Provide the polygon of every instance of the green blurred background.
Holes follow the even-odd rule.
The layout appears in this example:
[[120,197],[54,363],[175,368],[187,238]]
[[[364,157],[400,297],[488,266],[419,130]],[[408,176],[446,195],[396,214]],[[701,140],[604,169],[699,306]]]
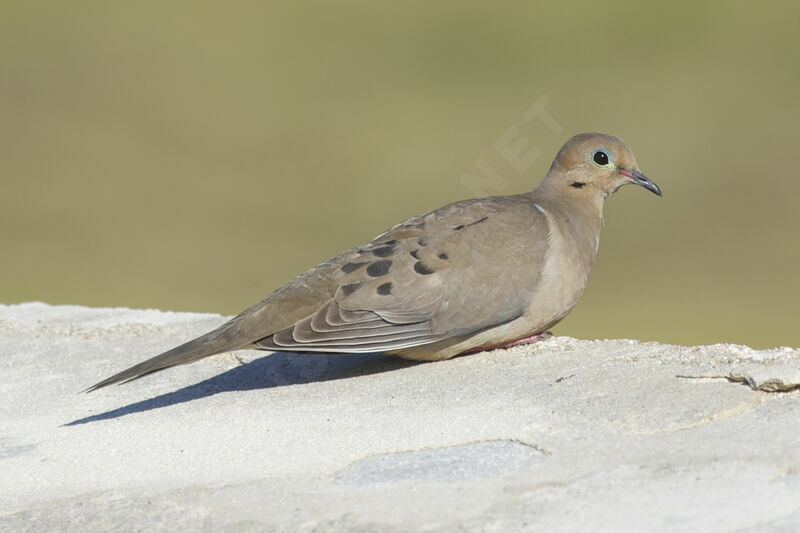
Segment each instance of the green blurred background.
[[[517,193],[535,187],[566,137],[582,131],[603,131],[622,137],[633,149],[643,170],[665,190],[662,200],[639,188],[627,187],[608,201],[600,251],[588,288],[576,309],[554,332],[581,338],[631,337],[683,344],[734,342],[759,347],[799,344],[800,247],[798,119],[800,115],[800,5],[796,2],[401,2],[37,2],[5,0],[0,7],[0,303],[25,301],[237,313],[301,271],[411,216],[481,192],[461,181],[482,159],[499,173],[504,188],[483,187],[483,194]],[[494,143],[513,127],[541,154],[530,168],[519,173],[495,150]],[[532,104],[544,101],[561,131],[522,116]]]

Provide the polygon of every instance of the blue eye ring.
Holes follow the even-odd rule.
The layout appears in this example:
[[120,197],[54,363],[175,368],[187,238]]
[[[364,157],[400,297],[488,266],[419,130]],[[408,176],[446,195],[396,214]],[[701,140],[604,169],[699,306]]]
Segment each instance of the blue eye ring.
[[614,160],[612,155],[608,150],[603,148],[599,148],[593,152],[590,158],[593,163],[597,166],[602,167],[608,167],[614,165]]

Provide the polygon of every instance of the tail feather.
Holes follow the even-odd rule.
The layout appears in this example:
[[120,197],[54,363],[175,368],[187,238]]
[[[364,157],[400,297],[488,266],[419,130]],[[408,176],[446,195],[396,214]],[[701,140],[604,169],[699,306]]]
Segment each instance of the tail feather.
[[146,375],[178,365],[188,364],[203,358],[227,351],[238,349],[249,343],[240,339],[231,338],[228,322],[219,328],[208,333],[122,371],[89,387],[82,392],[88,393],[116,383],[120,384],[140,378]]

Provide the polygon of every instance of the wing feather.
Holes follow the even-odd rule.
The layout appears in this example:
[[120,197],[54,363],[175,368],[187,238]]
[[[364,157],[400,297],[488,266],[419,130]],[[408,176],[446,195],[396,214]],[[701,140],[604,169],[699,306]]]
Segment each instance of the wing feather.
[[[415,217],[377,237],[363,246],[345,253],[337,260],[336,287],[331,298],[323,302],[309,315],[253,343],[266,349],[314,352],[367,352],[390,351],[431,343],[481,330],[520,316],[537,284],[543,250],[531,249],[526,238],[504,240],[504,246],[496,245],[499,233],[515,230],[520,216],[531,216],[529,223],[524,229],[536,232],[542,231],[541,214],[525,199],[511,201],[507,197],[501,201],[484,200],[481,204],[469,201],[454,204],[420,217]],[[518,265],[525,264],[524,254],[530,255],[531,270],[520,269]],[[506,261],[504,256],[512,254],[523,261]]]

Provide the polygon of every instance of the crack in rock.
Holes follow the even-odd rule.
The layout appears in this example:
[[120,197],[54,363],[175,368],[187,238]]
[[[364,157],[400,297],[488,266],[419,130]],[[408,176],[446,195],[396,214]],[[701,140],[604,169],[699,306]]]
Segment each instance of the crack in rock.
[[441,482],[455,482],[477,477],[492,477],[525,467],[553,453],[537,446],[515,440],[490,440],[457,445],[371,455],[350,464],[336,475],[336,480],[342,483],[363,485],[379,483],[387,483],[411,480]]
[[778,367],[742,369],[731,370],[725,373],[690,375],[675,375],[679,378],[690,379],[724,379],[730,382],[745,384],[753,390],[771,393],[800,390],[800,370],[793,367]]

